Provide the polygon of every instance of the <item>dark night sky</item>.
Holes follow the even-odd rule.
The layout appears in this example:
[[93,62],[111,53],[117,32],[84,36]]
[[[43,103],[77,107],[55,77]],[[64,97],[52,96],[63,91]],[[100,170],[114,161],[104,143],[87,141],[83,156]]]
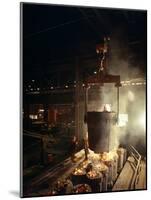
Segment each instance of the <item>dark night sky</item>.
[[126,10],[93,8],[77,7],[69,7],[49,5],[29,4],[24,3],[23,6],[23,64],[24,80],[48,78],[53,70],[65,68],[66,63],[71,65],[71,71],[73,67],[72,64],[75,56],[80,55],[91,55],[95,58],[95,45],[101,41],[102,41],[104,36],[109,35],[113,41],[118,39],[118,43],[121,43],[121,49],[127,45],[133,56],[132,63],[142,70],[145,73],[146,69],[146,11]]

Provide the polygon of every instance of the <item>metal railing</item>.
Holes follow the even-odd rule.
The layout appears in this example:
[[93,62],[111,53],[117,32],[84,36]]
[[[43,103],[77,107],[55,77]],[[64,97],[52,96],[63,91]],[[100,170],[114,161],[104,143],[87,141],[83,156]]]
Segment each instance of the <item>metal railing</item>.
[[134,159],[134,164],[133,162],[134,166],[134,174],[132,178],[131,184],[130,185],[130,189],[135,189],[137,179],[139,175],[141,159],[141,156],[137,150],[131,145],[130,148],[130,153],[131,155]]

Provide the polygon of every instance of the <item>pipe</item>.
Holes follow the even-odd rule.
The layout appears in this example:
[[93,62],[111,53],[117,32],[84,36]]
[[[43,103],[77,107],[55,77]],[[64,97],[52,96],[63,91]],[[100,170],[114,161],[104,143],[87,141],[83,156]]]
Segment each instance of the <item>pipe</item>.
[[117,87],[117,125],[119,121],[119,87]]
[[86,87],[85,90],[85,111],[84,122],[87,123],[87,119],[88,105],[88,93],[89,87]]

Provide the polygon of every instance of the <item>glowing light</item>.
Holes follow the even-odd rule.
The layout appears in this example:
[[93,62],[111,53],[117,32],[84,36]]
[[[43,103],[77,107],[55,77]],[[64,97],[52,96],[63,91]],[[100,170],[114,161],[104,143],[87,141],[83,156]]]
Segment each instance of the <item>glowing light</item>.
[[36,115],[30,114],[29,117],[31,119],[38,119],[38,116]]
[[136,85],[140,85],[142,84],[138,82],[137,84],[136,82]]
[[97,55],[99,52],[99,50],[97,48],[96,51]]
[[126,125],[128,121],[128,114],[119,114],[118,125],[118,127],[122,127],[126,126]]
[[54,87],[52,85],[50,89],[54,89]]
[[94,74],[97,74],[96,70],[95,72],[94,70]]
[[65,88],[68,88],[68,85],[66,85]]
[[111,104],[104,104],[104,111],[111,112]]
[[44,109],[39,109],[39,112],[44,112]]

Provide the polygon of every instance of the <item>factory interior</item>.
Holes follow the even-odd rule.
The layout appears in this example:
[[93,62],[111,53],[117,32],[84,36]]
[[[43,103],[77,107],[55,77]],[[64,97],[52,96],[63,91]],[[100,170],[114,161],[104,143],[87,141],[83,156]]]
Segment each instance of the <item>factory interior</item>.
[[21,160],[22,174],[22,197],[28,197],[49,196],[60,195],[98,193],[120,191],[143,190],[147,190],[146,169],[147,156],[146,109],[146,97],[147,39],[147,15],[146,11],[140,10],[133,10],[70,6],[23,3],[21,7],[22,17],[21,21],[23,30],[21,34],[23,49],[22,53],[23,63],[22,78],[23,76],[22,107],[22,133],[21,137],[22,147],[21,149],[23,156]]

